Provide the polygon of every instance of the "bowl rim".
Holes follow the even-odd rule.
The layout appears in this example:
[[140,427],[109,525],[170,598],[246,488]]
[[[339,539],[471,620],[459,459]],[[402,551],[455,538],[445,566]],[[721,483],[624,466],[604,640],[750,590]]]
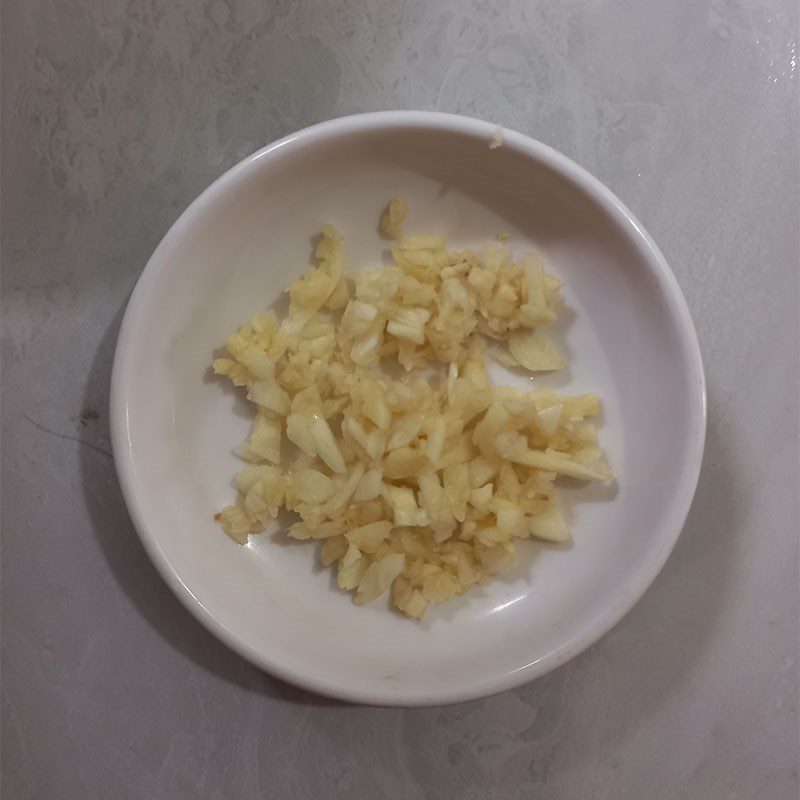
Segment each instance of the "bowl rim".
[[[546,674],[596,643],[632,609],[661,571],[682,530],[697,487],[705,443],[707,419],[706,384],[700,346],[686,300],[663,254],[638,220],[614,194],[594,176],[560,152],[524,134],[479,119],[440,112],[403,110],[371,112],[341,117],[312,125],[268,144],[231,167],[199,195],[175,221],[148,260],[130,296],[120,328],[112,368],[109,411],[112,450],[124,502],[144,549],[164,580],[191,614],[221,641],[256,666],[285,681],[321,695],[350,702],[382,706],[429,706],[450,704],[492,695],[521,685]],[[693,383],[689,388],[692,401],[689,429],[698,433],[689,443],[689,453],[664,524],[665,544],[622,597],[584,629],[554,651],[508,673],[491,676],[474,685],[438,687],[429,691],[395,687],[390,691],[353,684],[343,685],[327,680],[323,671],[289,672],[279,654],[265,653],[248,644],[204,606],[186,585],[159,545],[159,537],[146,520],[143,498],[138,497],[133,479],[134,459],[129,431],[129,410],[125,379],[132,354],[133,335],[150,287],[166,267],[166,256],[198,217],[247,176],[262,159],[276,159],[283,151],[357,133],[419,128],[475,137],[487,142],[501,130],[503,145],[547,166],[575,184],[607,212],[617,227],[632,241],[638,241],[644,264],[657,279],[668,305]]]

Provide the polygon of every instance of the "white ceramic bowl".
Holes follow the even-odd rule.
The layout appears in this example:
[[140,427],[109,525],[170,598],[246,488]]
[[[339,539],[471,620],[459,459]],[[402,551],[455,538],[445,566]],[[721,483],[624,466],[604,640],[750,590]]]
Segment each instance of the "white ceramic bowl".
[[[705,392],[700,350],[684,298],[663,256],[632,214],[599,182],[561,154],[516,132],[505,131],[503,147],[489,149],[494,124],[435,113],[387,112],[348,117],[308,128],[260,150],[223,175],[185,211],[153,254],[132,295],[121,330],[114,363],[111,404],[114,456],[127,505],[145,548],[169,585],[192,613],[230,647],[269,672],[311,690],[352,701],[386,705],[429,705],[460,701],[501,691],[538,677],[590,646],[631,608],[661,569],[682,528],[697,482],[705,437]],[[379,264],[385,244],[377,237],[376,222],[389,197],[399,192],[410,200],[409,231],[443,231],[456,246],[480,245],[505,230],[516,252],[533,246],[543,253],[548,269],[563,280],[566,311],[554,331],[570,362],[567,370],[536,382],[570,392],[599,390],[605,408],[601,439],[617,478],[612,486],[565,485],[560,495],[574,522],[574,546],[562,549],[522,542],[519,567],[511,574],[434,610],[420,625],[389,611],[386,601],[358,608],[318,564],[314,545],[264,533],[242,548],[223,535],[211,517],[235,496],[231,478],[241,465],[231,451],[248,436],[250,411],[240,395],[208,375],[209,362],[230,331],[268,304],[309,265],[312,235],[328,222],[344,233],[347,259],[353,267]]]

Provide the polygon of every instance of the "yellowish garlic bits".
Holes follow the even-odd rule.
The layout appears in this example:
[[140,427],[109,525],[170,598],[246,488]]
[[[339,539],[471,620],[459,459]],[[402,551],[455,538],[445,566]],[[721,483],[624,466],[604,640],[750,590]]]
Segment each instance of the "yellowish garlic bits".
[[610,479],[592,420],[601,410],[597,394],[565,397],[546,389],[528,391],[489,384],[485,360],[490,354],[504,365],[535,371],[559,369],[566,362],[541,329],[555,320],[560,300],[559,281],[544,272],[540,258],[530,253],[515,261],[504,243],[490,242],[483,251],[449,251],[441,235],[400,236],[407,209],[404,198],[393,198],[380,221],[381,232],[392,239],[393,266],[343,275],[342,236],[326,225],[315,254],[319,264],[291,285],[289,315],[279,322],[272,313],[258,314],[226,340],[230,357],[214,360],[214,370],[245,390],[258,409],[249,441],[236,451],[248,464],[236,477],[239,501],[216,515],[225,532],[240,544],[262,530],[284,507],[300,517],[287,531],[293,538],[322,540],[321,561],[337,569],[340,588],[353,591],[356,604],[369,603],[390,590],[395,605],[410,617],[421,617],[429,603],[443,602],[513,567],[517,540],[533,537],[559,543],[572,535],[557,506],[553,485],[559,474],[585,480]]

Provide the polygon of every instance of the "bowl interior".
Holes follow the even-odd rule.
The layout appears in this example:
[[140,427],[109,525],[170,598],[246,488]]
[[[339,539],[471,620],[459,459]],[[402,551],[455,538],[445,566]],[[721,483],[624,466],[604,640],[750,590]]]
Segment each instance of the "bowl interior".
[[[422,124],[333,127],[322,133],[303,135],[252,159],[222,178],[189,209],[163,242],[140,281],[125,322],[115,369],[115,413],[122,419],[115,449],[129,506],[145,544],[166,577],[208,625],[242,653],[281,676],[326,693],[370,702],[423,703],[462,699],[500,689],[546,671],[598,637],[632,605],[656,573],[677,536],[691,498],[702,441],[702,378],[679,294],[670,275],[652,267],[656,257],[636,225],[574,175],[566,175],[544,148],[533,153],[528,140],[508,134],[503,148],[489,149],[491,126],[463,131]],[[564,282],[565,308],[553,334],[570,361],[567,370],[533,381],[566,392],[599,391],[605,404],[600,439],[617,476],[609,487],[563,481],[560,496],[574,526],[574,543],[570,548],[521,543],[519,566],[510,574],[434,610],[419,625],[389,611],[385,599],[359,609],[337,588],[332,571],[321,569],[313,543],[293,543],[279,532],[252,537],[249,546],[239,547],[222,534],[212,515],[236,497],[231,478],[242,465],[231,450],[248,436],[252,413],[242,395],[209,374],[209,363],[231,331],[264,306],[283,305],[282,290],[309,265],[314,234],[327,222],[342,231],[350,268],[376,266],[387,258],[376,222],[390,195],[400,193],[409,198],[408,232],[443,231],[452,246],[479,246],[505,231],[515,252],[534,247],[543,254],[547,268]],[[496,381],[529,382],[498,369]]]

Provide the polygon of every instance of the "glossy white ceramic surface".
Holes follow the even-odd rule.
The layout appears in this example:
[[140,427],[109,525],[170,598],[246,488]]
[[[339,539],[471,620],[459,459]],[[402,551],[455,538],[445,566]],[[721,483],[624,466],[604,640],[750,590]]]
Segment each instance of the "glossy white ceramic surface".
[[[544,674],[593,643],[631,608],[662,567],[683,525],[697,481],[705,434],[705,389],[698,345],[684,299],[663,257],[641,226],[607,189],[562,154],[519,134],[505,130],[502,148],[488,148],[496,125],[456,116],[413,112],[387,112],[345,118],[303,130],[259,151],[229,171],[198,198],[171,229],[148,263],[127,308],[116,351],[110,408],[114,454],[128,508],[148,553],[177,595],[210,630],[251,661],[282,678],[327,695],[373,704],[420,705],[454,702],[497,692]],[[617,477],[608,487],[565,483],[560,493],[574,523],[574,545],[565,549],[523,543],[518,568],[507,576],[434,610],[418,625],[388,611],[386,600],[359,609],[318,564],[313,545],[290,543],[280,532],[252,537],[248,547],[239,547],[223,536],[211,517],[235,496],[230,482],[238,464],[230,450],[248,436],[250,414],[241,396],[208,374],[208,363],[229,332],[254,312],[277,301],[283,288],[309,264],[312,235],[326,222],[344,233],[347,261],[353,268],[379,265],[385,245],[377,236],[376,220],[389,197],[399,192],[410,200],[409,232],[442,231],[456,247],[478,245],[505,230],[515,251],[535,247],[564,285],[565,309],[554,333],[570,363],[564,372],[534,380],[569,393],[597,389],[605,400],[601,439]],[[520,380],[497,371],[496,380]]]

